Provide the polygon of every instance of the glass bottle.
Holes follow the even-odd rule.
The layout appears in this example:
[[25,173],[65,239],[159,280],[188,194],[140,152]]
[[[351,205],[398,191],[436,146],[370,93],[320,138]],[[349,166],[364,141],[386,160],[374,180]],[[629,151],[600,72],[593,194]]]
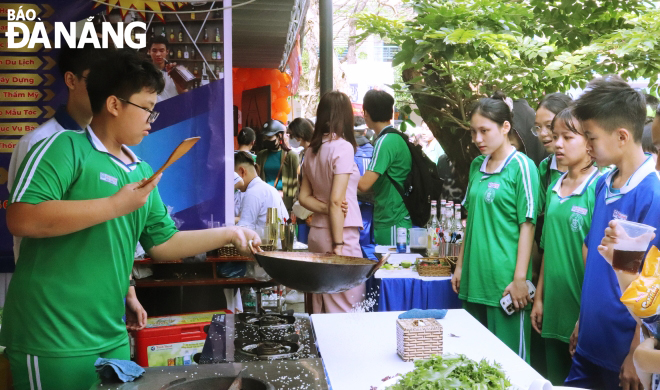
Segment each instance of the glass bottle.
[[440,239],[438,233],[440,228],[440,224],[437,217],[437,201],[431,201],[431,215],[428,222],[426,226],[427,232],[427,256],[431,257],[435,257],[439,256]]
[[218,28],[216,28],[215,41],[216,42],[221,42],[220,29]]
[[211,58],[212,60],[216,60],[216,50],[214,45],[213,44],[211,51]]
[[444,214],[445,214],[442,229],[443,227],[443,240],[446,244],[451,242],[451,228],[452,230],[451,222],[453,215],[453,201],[447,201]]
[[464,233],[463,232],[462,218],[461,209],[461,205],[456,203],[455,207],[454,224],[452,236],[452,242],[459,244],[462,242]]
[[195,63],[193,70],[193,74],[196,78],[199,74],[198,65],[196,64]]
[[178,59],[182,59],[182,50],[179,48],[177,52],[177,57]]
[[202,72],[201,84],[199,85],[203,86],[209,83],[209,79],[208,75],[206,71],[206,67],[203,67]]
[[195,60],[196,58],[196,52],[194,48],[191,51],[191,59]]
[[166,31],[165,27],[162,27],[161,34],[161,36],[165,37],[166,35]]
[[[190,15],[191,20],[195,20],[196,18],[195,13],[193,12]],[[192,11],[193,11],[194,11],[194,7],[192,7]]]
[[208,42],[209,38],[208,37],[208,29],[206,28],[204,28],[204,39],[203,37],[204,42]]
[[169,38],[171,42],[174,42],[175,40],[174,30],[172,27],[170,30],[170,36]]
[[178,36],[178,40],[179,42],[183,42],[183,33],[182,28],[179,28]]
[[190,55],[189,57],[189,52],[186,44],[184,47],[184,59],[189,59]]

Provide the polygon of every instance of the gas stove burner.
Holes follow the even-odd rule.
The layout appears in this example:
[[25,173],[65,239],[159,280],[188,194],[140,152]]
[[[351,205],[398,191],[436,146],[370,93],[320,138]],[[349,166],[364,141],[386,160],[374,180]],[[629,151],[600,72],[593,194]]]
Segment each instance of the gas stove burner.
[[262,328],[267,327],[287,327],[295,323],[295,317],[292,315],[268,314],[262,314],[262,315],[250,313],[242,313],[238,315],[239,321],[249,325]]
[[277,325],[288,324],[288,320],[286,318],[278,316],[272,315],[264,315],[266,316],[262,316],[259,320],[259,324],[262,326],[272,326]]
[[250,342],[245,340],[237,339],[235,342],[237,349],[239,352],[252,357],[256,357],[262,359],[276,359],[291,358],[301,347],[296,343],[284,340],[263,341],[258,343]]

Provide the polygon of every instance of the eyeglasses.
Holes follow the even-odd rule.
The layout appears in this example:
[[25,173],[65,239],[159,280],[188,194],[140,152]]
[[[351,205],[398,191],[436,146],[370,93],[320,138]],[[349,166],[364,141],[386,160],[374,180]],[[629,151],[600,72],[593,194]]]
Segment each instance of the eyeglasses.
[[541,126],[536,125],[532,127],[531,132],[532,132],[534,136],[538,136],[541,132],[543,130],[551,131],[550,127],[545,125]]
[[152,123],[157,119],[159,115],[158,111],[151,110],[131,102],[125,99],[118,97],[116,97],[120,100],[126,103],[130,104],[143,110],[149,113],[150,114],[147,120],[148,123]]

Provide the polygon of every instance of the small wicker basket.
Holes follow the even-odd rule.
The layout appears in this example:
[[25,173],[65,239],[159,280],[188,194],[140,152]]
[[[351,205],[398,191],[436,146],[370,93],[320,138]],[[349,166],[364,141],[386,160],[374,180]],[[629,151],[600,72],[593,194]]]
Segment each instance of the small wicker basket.
[[455,267],[456,259],[453,257],[429,257],[427,258],[421,258],[416,261],[416,270],[420,276],[437,277],[446,276],[450,276]]
[[[242,256],[234,246],[233,244],[229,244],[222,247],[212,251],[207,252],[207,256],[212,257],[237,257]],[[272,251],[276,248],[272,245],[261,245],[261,249],[265,251]]]
[[443,332],[441,324],[435,319],[428,318],[426,319],[397,319],[397,354],[405,361],[412,361],[418,359],[425,359],[436,354],[442,354],[443,348]]

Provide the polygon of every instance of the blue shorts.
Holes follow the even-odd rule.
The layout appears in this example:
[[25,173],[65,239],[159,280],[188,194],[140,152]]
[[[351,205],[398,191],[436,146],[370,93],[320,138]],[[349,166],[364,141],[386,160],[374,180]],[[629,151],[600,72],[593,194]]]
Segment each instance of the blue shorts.
[[619,385],[619,372],[611,371],[595,364],[590,361],[576,352],[573,357],[571,369],[564,384],[566,386],[590,389],[617,390],[621,389]]

